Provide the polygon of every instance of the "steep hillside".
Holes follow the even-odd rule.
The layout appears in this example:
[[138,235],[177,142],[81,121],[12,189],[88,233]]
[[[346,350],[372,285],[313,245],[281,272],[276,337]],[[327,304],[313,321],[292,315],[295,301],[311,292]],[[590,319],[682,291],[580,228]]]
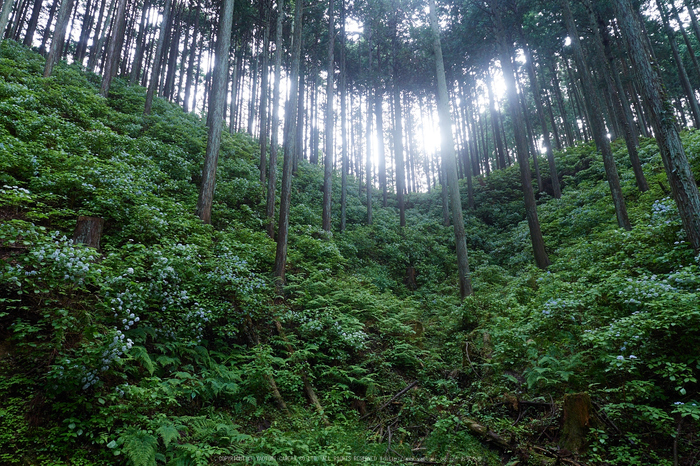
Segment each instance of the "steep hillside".
[[[7,40],[0,50],[0,436],[0,463],[7,464],[442,464],[675,464],[696,464],[700,447],[700,409],[697,378],[700,373],[700,256],[687,245],[654,140],[643,140],[640,153],[652,190],[637,192],[624,144],[613,143],[634,230],[618,230],[601,159],[588,144],[557,154],[564,194],[560,200],[541,192],[538,212],[552,264],[545,272],[534,267],[516,166],[475,179],[476,210],[467,211],[466,227],[475,294],[459,302],[452,230],[442,225],[439,189],[408,198],[407,228],[399,229],[397,208],[376,206],[373,225],[365,225],[364,207],[356,194],[349,196],[347,231],[328,235],[321,230],[322,170],[302,162],[294,182],[287,292],[284,297],[275,295],[272,277],[275,243],[264,233],[264,195],[256,165],[256,142],[244,134],[223,135],[212,225],[203,225],[194,214],[207,134],[201,119],[159,99],[149,117],[142,116],[145,89],[115,80],[108,100],[98,96],[99,77],[61,64],[50,79],[41,78],[44,58]],[[71,241],[80,215],[105,220],[99,251]],[[700,132],[683,135],[696,174],[700,172]],[[563,418],[579,414],[586,431],[578,435]],[[340,199],[340,181],[335,181],[333,200]]]

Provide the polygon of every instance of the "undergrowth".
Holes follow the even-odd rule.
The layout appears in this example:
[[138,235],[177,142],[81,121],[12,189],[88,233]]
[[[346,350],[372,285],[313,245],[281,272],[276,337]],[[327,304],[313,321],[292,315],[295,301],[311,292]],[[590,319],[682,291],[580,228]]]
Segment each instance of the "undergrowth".
[[[515,166],[475,182],[477,209],[467,212],[466,227],[475,294],[461,303],[457,295],[456,264],[451,229],[441,225],[439,189],[409,196],[408,227],[399,228],[396,209],[375,206],[374,224],[366,226],[361,199],[349,195],[347,231],[328,235],[320,230],[321,169],[301,162],[293,194],[287,293],[283,299],[275,295],[271,273],[276,244],[264,234],[264,188],[258,180],[256,142],[244,134],[223,135],[212,225],[204,225],[193,215],[206,141],[204,122],[169,103],[156,99],[151,117],[141,115],[145,91],[116,79],[107,100],[97,95],[98,76],[61,64],[50,79],[40,78],[44,58],[7,40],[0,50],[0,460],[4,464],[359,464],[410,464],[410,458],[465,464],[499,464],[511,461],[510,453],[490,447],[467,426],[478,421],[514,445],[530,445],[552,452],[559,442],[562,396],[585,391],[592,397],[598,423],[590,430],[586,464],[673,464],[674,439],[681,465],[698,461],[700,344],[699,257],[687,244],[654,140],[643,140],[639,152],[652,190],[638,193],[623,144],[613,144],[634,230],[618,230],[600,158],[589,144],[556,153],[565,186],[561,200],[540,193],[539,214],[552,265],[545,271],[534,268]],[[99,252],[70,240],[79,216],[101,217],[106,222]],[[700,132],[685,133],[684,143],[696,173],[700,160]],[[335,180],[333,219],[338,224],[340,182]],[[314,388],[322,413],[309,403],[307,386]],[[272,389],[273,380],[288,409],[282,411]],[[548,464],[547,454],[532,455],[531,464]]]

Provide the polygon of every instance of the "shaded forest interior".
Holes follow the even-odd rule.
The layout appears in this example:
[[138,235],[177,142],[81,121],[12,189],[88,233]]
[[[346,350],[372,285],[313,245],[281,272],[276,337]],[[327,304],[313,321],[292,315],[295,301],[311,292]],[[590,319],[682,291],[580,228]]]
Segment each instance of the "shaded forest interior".
[[696,465],[700,460],[700,299],[700,141],[698,4],[693,0],[521,0],[256,2],[185,0],[3,0],[0,8],[0,288],[0,460],[4,464],[505,464]]

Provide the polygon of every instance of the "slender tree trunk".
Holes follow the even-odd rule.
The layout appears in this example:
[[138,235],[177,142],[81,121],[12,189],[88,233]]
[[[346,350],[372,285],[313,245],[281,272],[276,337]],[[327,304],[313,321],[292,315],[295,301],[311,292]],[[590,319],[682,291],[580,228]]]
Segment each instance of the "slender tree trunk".
[[341,42],[340,47],[340,96],[341,142],[341,157],[342,161],[341,188],[341,215],[340,232],[344,232],[346,227],[347,182],[349,168],[349,164],[347,150],[347,120],[346,97],[347,92],[346,73],[346,48],[345,25],[346,14],[345,9],[345,0],[340,0],[340,25],[340,38]]
[[502,169],[506,167],[505,155],[503,145],[502,134],[499,125],[499,118],[498,118],[492,86],[492,81],[490,75],[488,75],[485,80],[488,92],[489,104],[491,115],[491,122],[494,138],[494,142],[497,152],[497,168]]
[[[12,24],[10,30],[8,34],[8,38],[12,38],[13,40],[18,41],[21,34],[22,27],[29,5],[29,0],[21,0],[21,1],[13,16]],[[72,29],[72,23],[71,25],[71,31]]]
[[700,41],[700,27],[698,23],[697,17],[693,9],[693,5],[691,0],[684,0],[684,5],[685,5],[689,15],[693,29],[695,35],[697,40]]
[[[368,225],[372,225],[372,190],[373,186],[372,173],[371,146],[372,114],[372,106],[373,98],[371,86],[367,85],[367,96],[366,103],[367,105],[366,120],[366,187],[367,221]],[[371,22],[367,26],[368,60],[368,76],[372,75],[372,35]]]
[[119,59],[119,50],[118,46],[123,37],[126,5],[126,0],[119,0],[118,3],[113,31],[108,45],[107,56],[100,89],[100,95],[107,97],[112,79],[116,73],[117,64]]
[[[46,45],[50,36],[51,27],[56,10],[57,6],[61,3],[60,0],[53,0],[51,6],[49,13],[48,19],[45,25],[42,37],[42,42],[40,48],[40,53],[45,54],[46,52]],[[103,0],[102,4],[103,9],[106,0]],[[1,30],[0,32],[0,37],[3,37]],[[8,0],[8,4],[9,2],[12,0]]]
[[676,21],[681,32],[685,43],[687,48],[688,54],[690,56],[696,76],[696,77],[700,78],[700,64],[699,64],[688,34],[682,22],[680,17],[679,12],[674,2],[670,2],[671,12],[673,17]]
[[334,40],[335,36],[334,17],[334,0],[330,0],[328,11],[329,20],[328,35],[328,64],[326,94],[327,99],[325,124],[326,140],[324,168],[323,202],[322,225],[324,231],[331,232],[331,204],[332,182],[332,168],[334,152],[333,142],[334,120],[333,100],[334,96],[334,77],[335,73],[334,60]]
[[[549,65],[551,73],[551,87],[554,93],[554,94],[562,121],[566,140],[567,146],[572,147],[574,144],[574,139],[568,116],[566,110],[561,90],[560,82],[557,73],[556,65],[554,60],[550,60]],[[561,150],[561,143],[557,142],[557,146],[557,150]],[[553,128],[557,127],[553,122]],[[557,141],[559,140],[557,135]]]
[[449,188],[458,263],[460,290],[460,295],[462,299],[472,294],[472,289],[467,250],[460,194],[456,173],[454,145],[451,128],[452,126],[449,107],[449,103],[442,52],[439,35],[439,28],[436,11],[435,0],[430,0],[430,21],[433,34],[433,39],[436,67],[436,73],[438,88],[438,110],[440,121],[442,148],[442,157],[447,173],[447,183]]
[[405,176],[403,138],[401,93],[396,81],[397,71],[397,66],[394,72],[394,81],[393,85],[395,118],[394,131],[394,145],[396,172],[396,189],[400,218],[400,227],[406,227],[404,195],[405,185]]
[[500,46],[501,65],[506,86],[506,93],[516,141],[517,158],[520,169],[522,187],[526,212],[536,265],[542,269],[547,268],[550,264],[544,243],[537,214],[535,197],[533,192],[528,151],[528,145],[517,93],[514,69],[512,63],[512,53],[510,49],[510,43],[507,38],[505,29],[502,22],[499,4],[498,0],[490,0],[491,11],[494,18],[497,38]]
[[526,66],[531,86],[531,91],[533,95],[537,113],[542,131],[543,142],[548,162],[553,195],[557,199],[561,197],[561,189],[558,177],[558,172],[556,166],[545,116],[544,109],[542,103],[542,99],[531,53],[529,47],[524,47],[524,51],[526,59]]
[[93,39],[93,44],[90,50],[90,55],[88,61],[88,69],[94,71],[99,60],[101,59],[104,45],[109,30],[112,23],[112,18],[118,2],[111,2],[108,9],[106,18],[104,22],[98,21]]
[[[14,0],[5,0],[2,4],[2,8],[0,10],[0,41],[5,37],[5,33],[8,25],[9,18],[13,8],[14,4]],[[50,26],[50,21],[46,27],[49,28]]]
[[[198,1],[195,11],[194,29],[192,36],[192,41],[190,48],[189,62],[187,67],[187,71],[185,83],[185,90],[183,104],[183,108],[185,112],[189,111],[190,94],[193,83],[193,75],[198,36],[199,23],[200,19],[200,11],[201,5]],[[232,84],[235,86],[235,79]]]
[[[53,37],[45,65],[43,76],[48,78],[51,74],[54,66],[59,56],[60,51],[62,48],[71,11],[73,6],[74,0],[62,0],[57,19]],[[9,2],[11,0],[5,0]]]
[[207,146],[196,213],[204,223],[211,223],[211,213],[215,183],[215,178],[219,155],[227,84],[229,56],[234,5],[234,0],[224,0],[221,10],[216,46],[212,88],[209,98],[208,119],[209,124]]
[[631,230],[631,225],[627,213],[625,201],[620,185],[619,177],[602,117],[597,91],[593,85],[590,73],[581,46],[577,29],[569,5],[569,0],[560,0],[565,24],[570,37],[572,47],[579,71],[579,76],[583,83],[587,97],[586,101],[591,129],[598,149],[602,154],[606,173],[617,217],[618,225],[626,230]]
[[[172,7],[172,0],[166,0],[163,13],[163,18],[160,27],[159,36],[153,61],[154,65],[151,73],[151,77],[146,95],[144,115],[149,115],[151,111],[153,100],[158,82],[159,82],[163,52],[166,34]],[[233,0],[224,0],[228,2]]]
[[267,175],[266,171],[267,145],[268,140],[267,105],[269,68],[270,16],[267,5],[265,8],[265,23],[263,36],[261,90],[260,105],[260,181],[263,186],[265,184]]
[[[24,46],[31,47],[33,44],[33,40],[41,11],[43,4],[43,0],[35,0],[33,5],[32,14],[29,20],[23,43]],[[88,2],[86,9],[90,9],[90,3]],[[2,35],[2,31],[5,29],[0,29],[0,38]],[[2,15],[0,12],[0,16]],[[1,23],[0,27],[2,27]]]
[[296,133],[296,116],[298,93],[298,87],[302,39],[303,0],[298,0],[295,7],[292,66],[290,78],[291,85],[288,103],[285,113],[286,120],[285,127],[286,136],[284,147],[284,155],[278,228],[277,244],[275,262],[275,275],[277,279],[276,287],[278,294],[282,294],[285,281],[285,274],[287,255],[289,220],[289,212],[291,200],[291,191],[292,173]]
[[387,198],[388,194],[387,189],[386,156],[385,157],[384,138],[383,111],[383,91],[378,85],[375,94],[375,104],[374,109],[376,121],[377,143],[378,169],[378,177],[380,188],[382,191],[382,206],[387,207]]
[[675,39],[675,33],[670,25],[666,11],[661,0],[655,0],[662,20],[663,25],[667,35],[668,42],[671,47],[672,52],[678,71],[678,75],[682,87],[686,95],[691,111],[695,128],[700,128],[700,108],[691,85]]
[[650,116],[673,195],[677,205],[689,242],[696,251],[700,249],[700,194],[681,142],[666,92],[656,64],[652,62],[642,35],[640,26],[636,21],[633,8],[629,0],[613,0],[613,5],[621,28],[627,40],[629,54],[637,74],[637,78],[650,107]]
[[284,12],[284,0],[277,0],[277,12],[275,41],[274,76],[274,82],[272,98],[272,112],[270,157],[269,164],[269,171],[267,187],[267,201],[266,205],[267,231],[269,237],[274,239],[274,215],[276,195],[277,163],[278,140],[279,134],[279,113],[280,83],[282,60],[282,31]]
[[169,54],[167,64],[168,65],[163,93],[163,94],[168,100],[172,100],[176,78],[177,66],[177,60],[179,53],[180,35],[182,28],[181,16],[182,12],[182,8],[181,8],[173,22],[173,31],[169,47]]
[[613,75],[615,73],[614,62],[606,23],[601,17],[596,15],[591,5],[586,1],[597,50],[598,60],[598,67],[604,75],[606,83],[613,101],[614,113],[612,116],[616,118],[620,125],[623,134],[638,188],[642,192],[647,191],[649,187],[643,172],[637,149],[638,141],[635,136],[630,120],[624,110],[624,104]]

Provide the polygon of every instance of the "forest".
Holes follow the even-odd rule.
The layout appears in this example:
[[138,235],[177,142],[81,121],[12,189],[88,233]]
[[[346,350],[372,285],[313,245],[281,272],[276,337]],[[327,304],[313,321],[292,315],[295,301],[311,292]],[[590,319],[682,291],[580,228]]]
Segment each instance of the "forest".
[[71,0],[0,0],[0,464],[15,465],[462,465],[700,465],[700,168],[700,31],[696,0]]

